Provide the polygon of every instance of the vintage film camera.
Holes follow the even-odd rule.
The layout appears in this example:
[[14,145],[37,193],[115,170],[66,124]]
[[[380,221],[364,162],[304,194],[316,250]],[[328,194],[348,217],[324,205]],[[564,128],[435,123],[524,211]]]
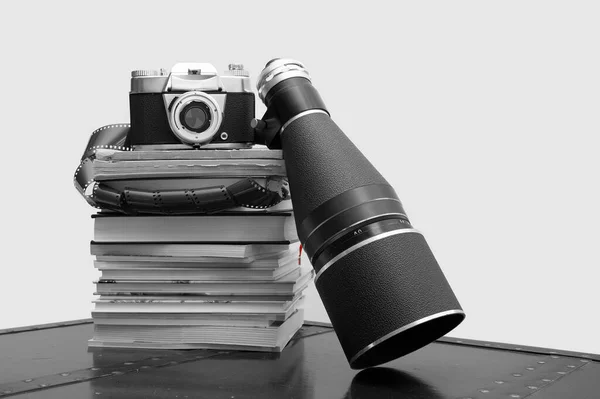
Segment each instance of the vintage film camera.
[[136,70],[132,72],[130,99],[131,130],[129,131],[125,145],[138,150],[142,149],[179,148],[183,149],[196,148],[244,148],[254,143],[254,131],[250,124],[255,114],[255,96],[252,90],[249,74],[241,64],[230,64],[229,69],[219,76],[215,67],[207,63],[179,63],[174,66],[168,75],[165,70]]
[[230,64],[228,70],[219,75],[213,65],[206,63],[178,63],[168,73],[164,70],[132,70],[130,98],[130,124],[111,125],[100,128],[92,134],[75,175],[75,186],[90,204],[99,208],[130,214],[177,214],[212,213],[237,207],[256,208],[269,208],[290,197],[286,176],[267,176],[263,183],[241,171],[237,182],[228,185],[196,186],[190,178],[174,188],[165,189],[158,184],[150,190],[131,185],[124,188],[111,181],[96,181],[93,165],[103,151],[136,152],[135,158],[120,154],[120,159],[148,161],[172,160],[173,163],[206,159],[216,160],[220,156],[246,160],[263,156],[267,151],[269,160],[279,156],[281,162],[281,151],[257,148],[254,131],[255,99],[249,75],[240,64]]

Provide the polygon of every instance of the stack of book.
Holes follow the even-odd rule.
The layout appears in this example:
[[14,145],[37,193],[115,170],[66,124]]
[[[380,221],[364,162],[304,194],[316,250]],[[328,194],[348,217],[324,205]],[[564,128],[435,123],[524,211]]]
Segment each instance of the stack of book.
[[[91,244],[91,252],[95,257],[94,266],[102,273],[96,284],[97,297],[92,315],[95,327],[94,336],[89,342],[90,347],[193,349],[207,348],[281,351],[304,322],[302,306],[303,291],[313,279],[312,267],[300,265],[299,246],[290,201],[286,200],[274,207],[263,210],[240,208],[207,215],[126,215],[116,212],[102,211],[94,215],[94,238]],[[230,154],[224,157],[227,165],[215,177],[216,166],[190,174],[186,167],[182,166],[183,173],[177,174],[173,159],[163,163],[171,165],[162,171],[151,164],[140,166],[139,153],[99,153],[94,177],[115,187],[137,187],[157,190],[185,185],[210,186],[250,175],[257,180],[273,174],[277,159],[248,161],[236,168]],[[197,158],[203,151],[181,151],[176,154],[181,157],[187,152]],[[180,163],[188,167],[195,163],[183,158]],[[141,166],[148,166],[148,174],[141,173]],[[216,157],[211,163],[218,166]],[[273,158],[272,151],[266,151]]]

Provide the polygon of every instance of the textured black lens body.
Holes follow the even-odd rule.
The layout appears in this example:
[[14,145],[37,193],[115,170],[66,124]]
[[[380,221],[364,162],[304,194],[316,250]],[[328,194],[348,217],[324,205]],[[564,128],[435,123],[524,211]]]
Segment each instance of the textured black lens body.
[[330,118],[320,97],[307,78],[285,79],[272,88],[264,99],[270,116],[276,115],[283,127],[279,138],[285,159],[298,235],[316,272],[316,286],[351,367],[357,369],[381,364],[413,351],[446,334],[464,320],[464,313],[424,238],[410,223],[394,190],[382,176]]

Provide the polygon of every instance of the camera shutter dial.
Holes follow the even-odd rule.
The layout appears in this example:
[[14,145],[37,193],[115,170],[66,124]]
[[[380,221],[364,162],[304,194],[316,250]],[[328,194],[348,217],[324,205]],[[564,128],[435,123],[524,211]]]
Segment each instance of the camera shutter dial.
[[249,72],[244,69],[244,65],[242,64],[229,64],[228,69],[225,73],[226,75],[235,76],[248,77],[250,76]]

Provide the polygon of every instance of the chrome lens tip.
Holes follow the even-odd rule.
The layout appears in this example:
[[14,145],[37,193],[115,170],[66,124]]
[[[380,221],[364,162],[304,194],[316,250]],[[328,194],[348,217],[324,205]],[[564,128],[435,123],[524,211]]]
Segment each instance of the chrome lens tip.
[[269,61],[259,75],[257,81],[257,89],[260,99],[264,102],[269,91],[277,84],[284,80],[295,77],[300,77],[308,79],[310,82],[310,76],[303,63],[294,59],[286,58],[276,58]]
[[462,309],[451,309],[434,314],[417,320],[395,330],[379,338],[356,353],[349,361],[350,365],[352,369],[362,369],[375,366],[389,362],[423,347],[445,335],[456,327],[465,319],[466,315]]

